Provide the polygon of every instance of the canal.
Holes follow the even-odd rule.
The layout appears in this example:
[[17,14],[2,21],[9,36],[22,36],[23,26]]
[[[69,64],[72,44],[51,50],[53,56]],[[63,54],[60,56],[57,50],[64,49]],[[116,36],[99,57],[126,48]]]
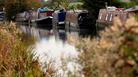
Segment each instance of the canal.
[[32,36],[36,38],[36,41],[34,45],[33,46],[33,53],[35,54],[34,59],[38,59],[42,69],[45,72],[47,72],[50,67],[52,69],[57,72],[54,73],[54,77],[68,77],[70,75],[79,77],[83,77],[82,72],[81,74],[82,67],[79,63],[78,61],[80,52],[79,52],[75,46],[68,43],[67,40],[69,36],[74,36],[72,37],[78,38],[79,36],[77,31],[65,32],[64,30],[54,31],[50,30],[50,31],[45,29],[41,29],[33,27],[25,26],[20,26],[21,30],[28,35]]

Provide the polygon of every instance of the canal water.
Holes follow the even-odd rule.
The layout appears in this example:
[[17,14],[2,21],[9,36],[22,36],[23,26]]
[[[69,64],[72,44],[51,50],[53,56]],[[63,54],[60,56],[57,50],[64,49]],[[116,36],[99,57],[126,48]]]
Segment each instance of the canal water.
[[69,35],[76,36],[76,39],[78,36],[78,32],[73,32],[69,33],[62,30],[57,32],[58,33],[53,33],[55,32],[51,30],[51,31],[35,28],[36,27],[34,27],[22,26],[20,27],[23,32],[29,35],[34,36],[37,40],[34,46],[33,53],[35,54],[34,59],[38,58],[40,64],[43,71],[46,72],[47,72],[50,67],[52,69],[57,72],[54,73],[54,77],[67,77],[72,76],[79,77],[83,77],[83,75],[81,71],[82,70],[82,66],[80,65],[78,61],[80,52],[75,47],[75,46],[70,44],[66,41],[68,36]]

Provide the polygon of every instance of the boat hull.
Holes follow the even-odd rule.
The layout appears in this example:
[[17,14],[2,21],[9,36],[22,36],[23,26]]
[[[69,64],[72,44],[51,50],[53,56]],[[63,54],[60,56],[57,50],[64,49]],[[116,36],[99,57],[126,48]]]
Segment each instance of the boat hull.
[[37,28],[45,29],[50,30],[53,28],[52,21],[53,18],[51,17],[44,17],[46,18],[38,19],[35,21],[37,25]]

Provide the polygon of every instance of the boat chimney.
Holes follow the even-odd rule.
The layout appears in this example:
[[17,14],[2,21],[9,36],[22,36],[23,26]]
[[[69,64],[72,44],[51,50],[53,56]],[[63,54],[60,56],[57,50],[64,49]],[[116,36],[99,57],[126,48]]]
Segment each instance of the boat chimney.
[[105,7],[107,8],[108,7],[108,3],[106,1],[105,3]]

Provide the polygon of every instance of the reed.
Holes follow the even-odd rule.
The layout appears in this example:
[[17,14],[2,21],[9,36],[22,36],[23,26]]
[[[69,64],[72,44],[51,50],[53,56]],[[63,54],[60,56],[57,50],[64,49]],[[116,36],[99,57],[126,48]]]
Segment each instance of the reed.
[[3,23],[5,24],[1,23],[0,26],[0,60],[1,58],[0,63],[0,77],[44,77],[44,72],[41,71],[40,66],[38,62],[38,61],[33,59],[34,54],[32,52],[32,48],[28,49],[28,46],[33,44],[34,40],[31,38],[27,38],[27,36],[26,36],[17,28],[16,24],[11,22],[12,23]]
[[[79,57],[79,61],[78,61],[82,67],[81,75],[83,75],[86,77],[137,77],[138,75],[138,70],[137,72],[138,66],[138,44],[137,46],[138,40],[138,21],[133,18],[128,19],[125,24],[122,24],[118,18],[113,19],[115,20],[113,26],[108,27],[104,30],[99,32],[100,38],[97,39],[97,37],[93,38],[77,38],[73,36],[68,38],[68,41],[72,44],[76,45],[77,48],[80,53]],[[48,71],[43,72],[38,62],[37,58],[33,59],[34,55],[35,56],[32,52],[32,48],[27,49],[30,45],[34,44],[34,40],[29,37],[25,35],[17,28],[16,24],[12,23],[6,23],[4,24],[0,24],[0,73],[0,77],[47,77],[54,76],[55,73],[56,75],[56,71],[53,71],[52,66],[53,68],[52,64],[47,65],[45,66],[49,69],[45,69]],[[73,77],[71,74],[68,76]]]
[[78,41],[77,45],[75,46],[81,51],[80,58],[80,64],[82,65],[83,69],[83,73],[85,76],[86,77],[134,77],[138,76],[138,70],[137,72],[138,66],[138,44],[137,46],[138,40],[138,22],[134,19],[136,18],[131,18],[126,21],[126,24],[123,25],[118,18],[113,19],[115,20],[113,26],[111,26],[102,31],[99,32],[100,37],[99,39],[95,38],[84,38]]

